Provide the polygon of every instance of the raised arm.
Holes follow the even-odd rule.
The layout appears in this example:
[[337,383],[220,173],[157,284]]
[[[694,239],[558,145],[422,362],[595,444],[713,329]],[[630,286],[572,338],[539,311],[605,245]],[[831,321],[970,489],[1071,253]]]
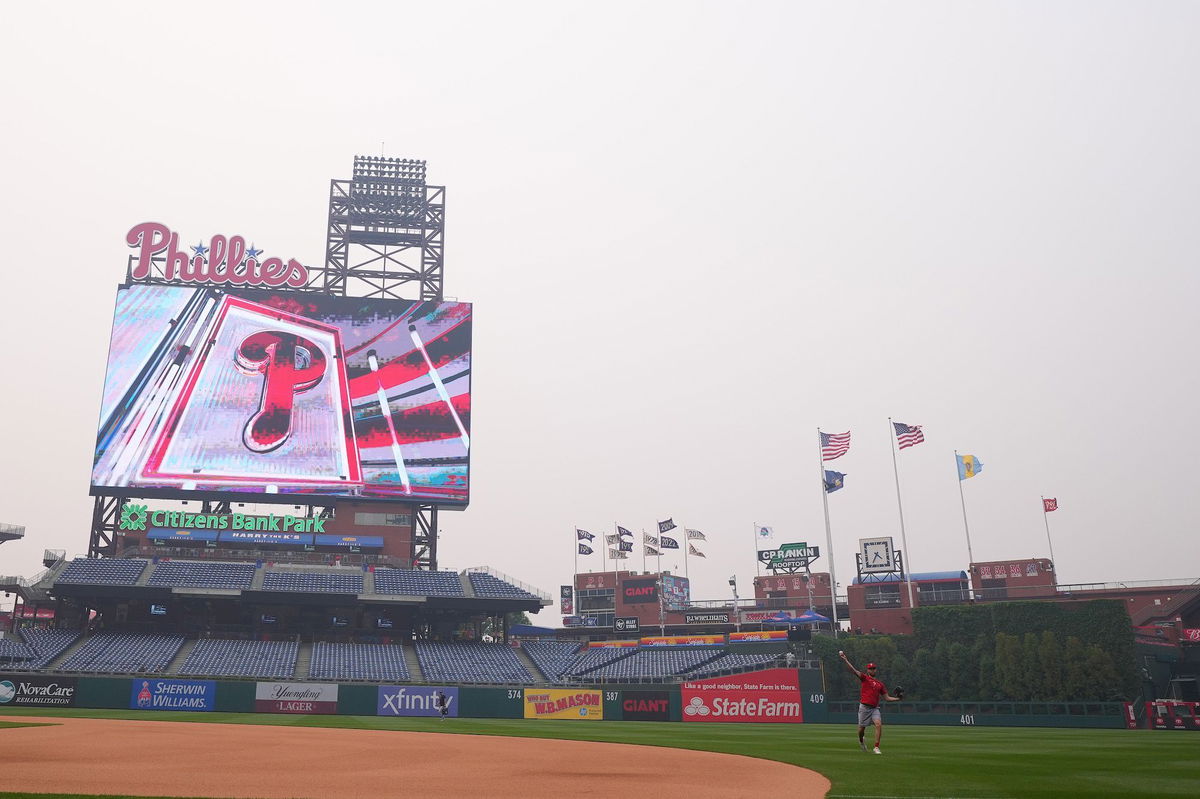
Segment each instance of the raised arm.
[[848,669],[854,674],[861,679],[862,675],[849,661],[844,652],[844,651],[839,650],[838,655]]

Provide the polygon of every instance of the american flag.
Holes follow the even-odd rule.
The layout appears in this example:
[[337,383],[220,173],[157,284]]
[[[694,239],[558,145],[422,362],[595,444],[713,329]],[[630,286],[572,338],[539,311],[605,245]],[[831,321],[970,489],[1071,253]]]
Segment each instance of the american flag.
[[820,433],[820,438],[822,461],[827,461],[835,459],[845,454],[850,447],[850,431],[840,434],[834,434]]
[[924,442],[924,436],[921,430],[921,426],[911,426],[900,423],[893,423],[899,446],[902,449]]

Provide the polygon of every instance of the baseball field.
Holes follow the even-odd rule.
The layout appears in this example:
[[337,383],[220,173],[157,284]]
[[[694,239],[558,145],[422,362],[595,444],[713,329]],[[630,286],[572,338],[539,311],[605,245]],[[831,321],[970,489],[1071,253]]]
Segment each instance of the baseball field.
[[[451,719],[154,712],[110,710],[51,710],[5,709],[0,728],[0,797],[185,796],[203,798],[280,796],[278,784],[257,788],[248,780],[232,791],[204,792],[204,775],[225,769],[223,755],[206,753],[202,739],[227,738],[246,725],[265,725],[273,729],[244,731],[267,736],[277,745],[297,748],[286,769],[311,781],[311,786],[283,796],[315,797],[332,795],[319,780],[332,777],[341,796],[380,795],[356,780],[394,780],[395,796],[447,796],[469,784],[479,797],[560,795],[599,796],[681,788],[692,795],[820,797],[826,783],[810,779],[807,768],[830,781],[827,796],[842,799],[926,799],[1028,797],[1147,797],[1196,796],[1199,738],[1186,732],[1022,728],[885,726],[881,757],[860,752],[852,725],[705,724]],[[118,775],[130,786],[116,791],[101,764],[88,763],[89,751],[122,740]],[[82,747],[46,747],[52,729],[86,724]],[[324,748],[336,744],[352,751],[386,751],[388,757],[330,758]],[[51,774],[75,774],[72,791],[55,793]],[[146,791],[168,775],[178,774],[180,788],[154,793]],[[676,760],[717,752],[741,757],[702,761]],[[305,736],[293,743],[280,742],[293,733]],[[136,779],[153,773],[160,780]]]

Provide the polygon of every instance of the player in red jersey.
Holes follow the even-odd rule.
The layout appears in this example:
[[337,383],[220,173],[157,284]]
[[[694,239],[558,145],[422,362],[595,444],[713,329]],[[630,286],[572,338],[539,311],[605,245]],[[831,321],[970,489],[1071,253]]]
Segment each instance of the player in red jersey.
[[867,663],[866,673],[860,672],[851,664],[843,651],[837,653],[847,667],[861,681],[861,688],[858,721],[858,736],[860,747],[865,753],[867,750],[864,738],[866,726],[873,723],[875,730],[875,740],[873,753],[877,755],[881,754],[880,747],[882,732],[882,719],[879,707],[881,701],[900,701],[903,696],[903,689],[897,688],[897,697],[889,694],[885,684],[876,677],[876,663]]

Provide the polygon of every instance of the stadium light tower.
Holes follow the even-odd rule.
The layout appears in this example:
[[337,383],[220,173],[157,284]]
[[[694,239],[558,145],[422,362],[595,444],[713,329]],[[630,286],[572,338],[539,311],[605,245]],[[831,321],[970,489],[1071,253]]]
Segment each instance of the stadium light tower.
[[[445,187],[427,185],[425,160],[355,155],[350,179],[332,179],[330,186],[326,251],[322,292],[340,296],[428,300],[443,300],[444,256]],[[438,505],[416,505],[413,514],[413,567],[437,570]]]
[[402,299],[441,300],[443,295],[443,251],[445,204],[445,187],[426,184],[426,161],[355,155],[351,180],[331,180],[323,292],[344,296],[387,297]]

